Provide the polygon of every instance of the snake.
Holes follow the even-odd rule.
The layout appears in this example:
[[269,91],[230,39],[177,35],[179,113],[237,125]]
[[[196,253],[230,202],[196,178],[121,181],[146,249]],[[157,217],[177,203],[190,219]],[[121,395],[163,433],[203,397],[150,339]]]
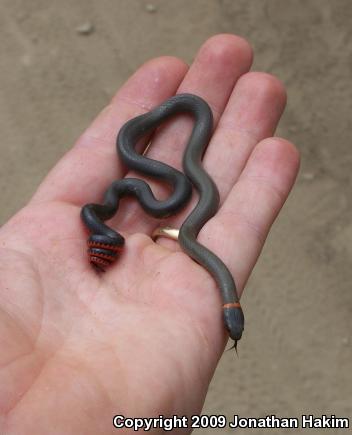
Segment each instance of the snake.
[[[175,95],[148,112],[129,120],[121,127],[116,140],[117,153],[124,165],[142,174],[163,182],[171,187],[172,192],[166,200],[158,200],[145,180],[135,178],[124,178],[113,181],[106,191],[102,204],[86,204],[81,211],[81,219],[91,233],[87,241],[89,261],[98,270],[103,271],[119,257],[124,247],[124,239],[122,235],[104,223],[116,214],[121,199],[126,196],[134,196],[138,201],[145,212],[156,218],[166,218],[180,212],[191,199],[193,186],[198,194],[198,202],[184,221],[179,231],[178,242],[185,253],[209,272],[221,291],[223,303],[222,308],[225,327],[234,343],[235,348],[242,335],[244,327],[244,316],[233,276],[222,260],[214,253],[197,241],[197,236],[205,224],[215,215],[219,208],[220,196],[217,187],[202,165],[202,160],[212,134],[213,126],[213,117],[211,109],[205,100],[198,96],[187,93]],[[155,131],[164,122],[177,114],[187,114],[193,116],[194,124],[183,155],[182,172],[162,162],[150,158],[136,151],[136,146],[139,140]]]

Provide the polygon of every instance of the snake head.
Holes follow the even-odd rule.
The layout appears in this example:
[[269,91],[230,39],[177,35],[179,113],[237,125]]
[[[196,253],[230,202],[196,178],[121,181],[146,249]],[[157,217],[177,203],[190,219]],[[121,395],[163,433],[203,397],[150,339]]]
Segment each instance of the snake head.
[[239,303],[230,303],[223,306],[223,312],[225,324],[231,338],[237,345],[237,341],[240,340],[244,329],[244,315],[241,307]]

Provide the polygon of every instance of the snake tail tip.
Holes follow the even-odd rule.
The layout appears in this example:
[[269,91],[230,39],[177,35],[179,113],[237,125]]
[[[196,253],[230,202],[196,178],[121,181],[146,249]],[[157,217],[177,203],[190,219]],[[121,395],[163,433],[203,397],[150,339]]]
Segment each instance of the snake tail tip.
[[116,261],[123,248],[123,245],[115,243],[114,241],[107,238],[105,240],[101,240],[102,238],[100,235],[98,242],[94,235],[89,238],[87,242],[88,248],[87,252],[88,254],[89,260],[93,267],[98,271],[105,271],[105,268],[109,266]]

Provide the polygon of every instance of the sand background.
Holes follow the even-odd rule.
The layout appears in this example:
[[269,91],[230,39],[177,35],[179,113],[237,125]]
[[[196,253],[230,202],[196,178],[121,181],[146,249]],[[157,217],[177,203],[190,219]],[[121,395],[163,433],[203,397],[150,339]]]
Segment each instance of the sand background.
[[[220,32],[236,33],[247,38],[254,47],[256,57],[253,69],[271,72],[284,82],[288,91],[288,106],[277,133],[294,141],[302,152],[302,168],[295,188],[270,236],[243,298],[247,319],[245,339],[241,343],[239,360],[230,351],[224,354],[209,391],[203,412],[257,417],[269,414],[298,417],[302,414],[330,414],[352,417],[352,197],[351,193],[352,171],[351,133],[352,95],[352,2],[348,0],[212,0],[156,0],[152,2],[156,10],[150,13],[143,0],[0,0],[0,177],[1,197],[0,224],[25,204],[45,174],[72,144],[123,82],[141,63],[152,57],[167,54],[179,56],[190,62],[198,48],[207,37]],[[76,27],[90,21],[96,30],[87,36],[77,34]],[[282,430],[238,430],[241,435],[266,432],[280,434]],[[324,433],[347,433],[339,430],[325,430]],[[214,433],[209,428],[199,433]],[[311,432],[300,429],[294,433]]]

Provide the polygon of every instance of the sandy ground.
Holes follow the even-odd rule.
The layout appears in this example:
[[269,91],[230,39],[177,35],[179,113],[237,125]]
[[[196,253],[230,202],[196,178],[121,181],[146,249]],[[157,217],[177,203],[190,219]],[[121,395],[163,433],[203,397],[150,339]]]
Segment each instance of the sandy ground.
[[[348,0],[236,0],[176,0],[152,1],[157,10],[149,13],[143,0],[62,0],[58,2],[43,0],[0,0],[0,111],[1,151],[0,172],[1,199],[0,224],[26,202],[50,167],[59,159],[128,76],[146,59],[163,54],[177,55],[190,62],[201,43],[210,35],[220,32],[232,32],[246,37],[253,45],[256,55],[254,68],[273,73],[281,78],[288,88],[289,103],[277,134],[296,142],[302,153],[302,169],[295,189],[272,233],[243,298],[247,319],[245,338],[241,343],[239,360],[229,352],[224,355],[209,390],[204,412],[231,415],[235,413],[245,416],[324,414],[352,417],[352,294],[351,290],[352,274],[351,124],[352,102],[352,2]],[[88,21],[94,24],[95,31],[88,36],[78,35],[76,28]],[[239,434],[282,432],[242,429]],[[340,433],[337,429],[323,433]],[[201,433],[206,434],[214,431],[205,429]]]

